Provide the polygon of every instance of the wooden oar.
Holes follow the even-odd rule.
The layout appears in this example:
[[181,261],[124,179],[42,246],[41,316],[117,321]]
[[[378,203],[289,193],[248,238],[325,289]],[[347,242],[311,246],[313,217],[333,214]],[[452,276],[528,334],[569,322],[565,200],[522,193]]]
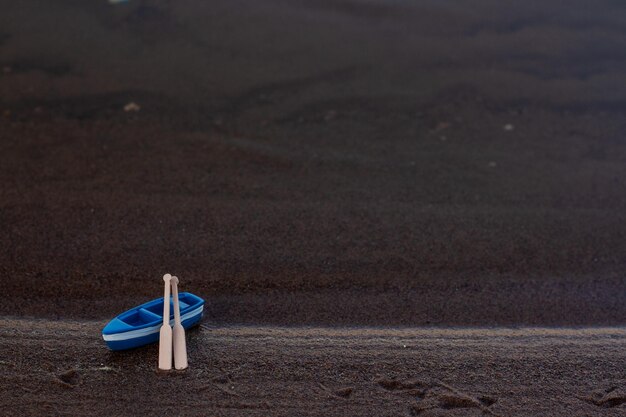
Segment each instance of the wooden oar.
[[172,329],[170,325],[170,289],[172,276],[166,273],[163,277],[165,284],[163,304],[163,323],[160,329],[159,352],[159,357],[158,368],[161,370],[172,370]]
[[177,277],[173,276],[171,280],[173,295],[173,303],[175,323],[173,329],[174,366],[178,370],[186,369],[188,366],[185,335],[185,331],[181,323],[178,290],[177,285],[179,281]]

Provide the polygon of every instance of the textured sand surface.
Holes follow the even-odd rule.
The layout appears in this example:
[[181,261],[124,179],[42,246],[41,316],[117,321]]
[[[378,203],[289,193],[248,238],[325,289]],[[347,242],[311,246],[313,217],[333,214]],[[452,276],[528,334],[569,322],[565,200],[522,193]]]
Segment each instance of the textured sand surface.
[[201,327],[189,332],[190,367],[186,372],[165,374],[156,372],[157,345],[129,352],[113,353],[106,349],[98,333],[104,323],[12,320],[1,320],[0,327],[0,376],[3,386],[12,388],[0,390],[1,415],[24,415],[198,415],[229,416],[233,415],[286,416],[302,415],[403,416],[587,416],[617,417],[626,414],[626,328],[572,329],[424,329],[237,327]]
[[[425,0],[134,0],[114,6],[103,0],[22,0],[2,2],[0,9],[0,295],[0,412],[6,415],[240,415],[479,416],[624,416],[626,353],[626,79],[626,9],[620,1],[561,1]],[[164,272],[178,274],[183,288],[207,299],[204,326],[188,335],[192,367],[184,374],[156,375],[156,345],[128,353],[110,353],[98,336],[105,319],[159,295]],[[505,326],[537,326],[506,331]]]
[[[625,9],[615,2],[573,1],[566,9],[561,3],[398,1],[132,1],[115,7],[101,0],[28,0],[4,4],[0,16],[0,270],[0,291],[8,297],[0,306],[2,315],[103,319],[156,295],[164,272],[180,275],[183,287],[211,300],[211,319],[224,323],[462,325],[618,325],[626,323],[626,115]],[[140,111],[123,110],[132,101]]]

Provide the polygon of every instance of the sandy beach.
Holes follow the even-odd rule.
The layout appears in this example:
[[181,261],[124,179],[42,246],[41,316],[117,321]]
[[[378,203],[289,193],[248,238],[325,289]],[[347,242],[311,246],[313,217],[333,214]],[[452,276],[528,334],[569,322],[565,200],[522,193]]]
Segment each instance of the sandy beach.
[[133,354],[108,352],[96,336],[102,324],[97,322],[11,320],[2,322],[0,329],[0,378],[11,390],[0,390],[0,399],[6,410],[19,410],[20,415],[149,415],[224,416],[250,415],[405,416],[623,416],[626,402],[626,381],[622,367],[626,360],[626,330],[622,328],[572,329],[406,329],[230,326],[200,327],[189,333],[189,348],[193,355],[188,371],[163,375],[155,371],[156,345],[136,350]]
[[[626,8],[614,1],[528,4],[514,1],[250,0],[132,0],[118,5],[102,0],[25,0],[3,4],[0,16],[0,328],[0,413],[7,415],[95,415],[165,414],[159,404],[180,415],[385,415],[616,416],[624,413],[626,296]],[[190,335],[191,369],[182,375],[156,375],[156,346],[120,354],[109,352],[100,338],[101,327],[119,312],[159,296],[166,271],[181,277],[181,289],[202,296],[207,302],[202,326]],[[179,393],[190,390],[181,412],[172,398],[157,400],[156,392],[169,387]]]

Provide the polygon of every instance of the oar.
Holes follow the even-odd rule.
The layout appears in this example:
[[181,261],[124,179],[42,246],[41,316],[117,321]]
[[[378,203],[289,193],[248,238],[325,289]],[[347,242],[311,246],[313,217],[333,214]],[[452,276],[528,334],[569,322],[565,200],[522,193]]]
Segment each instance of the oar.
[[173,333],[174,361],[175,367],[178,370],[186,369],[188,366],[185,335],[185,331],[181,323],[178,290],[177,285],[179,281],[177,277],[173,276],[171,280],[173,295],[173,301],[175,324],[174,322]]
[[166,273],[163,277],[165,284],[163,303],[163,323],[160,329],[159,354],[159,362],[158,366],[160,370],[172,370],[172,329],[170,325],[170,288],[172,276]]

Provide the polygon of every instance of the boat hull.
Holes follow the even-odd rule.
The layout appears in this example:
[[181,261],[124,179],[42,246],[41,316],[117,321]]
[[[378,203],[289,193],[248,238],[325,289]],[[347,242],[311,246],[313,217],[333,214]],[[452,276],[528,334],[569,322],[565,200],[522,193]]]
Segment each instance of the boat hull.
[[[159,327],[155,331],[144,336],[130,337],[126,339],[105,341],[107,345],[110,349],[115,351],[132,349],[146,345],[158,342],[159,338]],[[182,325],[186,330],[198,324],[202,317],[202,312],[200,314],[187,320],[182,321]]]
[[[102,331],[102,336],[106,344],[110,349],[115,351],[131,349],[157,342],[159,338],[159,333],[162,323],[163,297],[149,302],[122,313],[108,323]],[[181,308],[181,322],[184,328],[188,329],[198,324],[202,318],[204,302],[201,298],[189,293],[181,293],[179,297]],[[170,324],[174,325],[173,308],[170,308]]]

